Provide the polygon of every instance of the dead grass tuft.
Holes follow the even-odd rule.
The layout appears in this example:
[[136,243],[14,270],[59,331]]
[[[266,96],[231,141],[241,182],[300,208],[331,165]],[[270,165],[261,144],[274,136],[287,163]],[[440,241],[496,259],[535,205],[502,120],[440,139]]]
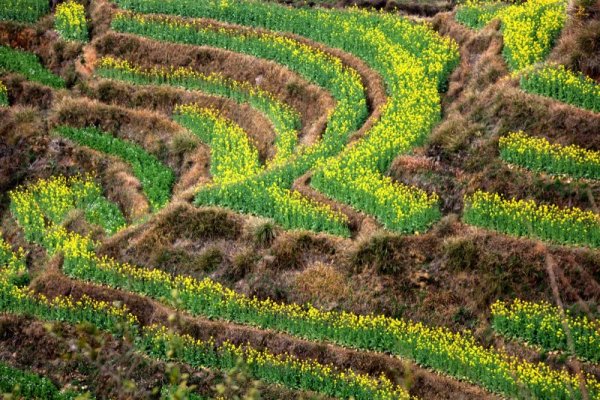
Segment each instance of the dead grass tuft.
[[303,267],[320,258],[332,258],[337,252],[336,244],[331,241],[328,237],[324,236],[316,235],[306,232],[291,232],[284,234],[278,235],[269,250],[270,253],[274,258],[271,264],[271,269],[278,271],[301,269]]
[[350,290],[346,282],[346,277],[331,265],[319,262],[310,266],[298,274],[295,278],[294,285],[302,303],[309,302],[314,305],[326,309],[331,309],[335,307],[348,296]]

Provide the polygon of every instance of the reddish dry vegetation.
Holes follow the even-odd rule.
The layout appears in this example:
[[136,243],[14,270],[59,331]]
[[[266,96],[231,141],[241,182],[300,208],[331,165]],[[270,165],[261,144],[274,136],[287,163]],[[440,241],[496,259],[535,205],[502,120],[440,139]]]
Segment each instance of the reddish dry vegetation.
[[[256,84],[298,110],[303,118],[302,141],[312,143],[324,130],[328,112],[336,105],[330,95],[275,63],[216,49],[166,44],[107,31],[112,9],[105,1],[93,1],[89,7],[95,41],[84,49],[57,41],[45,19],[34,29],[0,22],[0,42],[38,52],[46,66],[66,77],[70,91],[55,91],[13,75],[3,76],[13,107],[0,110],[0,214],[3,231],[12,244],[29,250],[28,265],[34,277],[31,288],[50,297],[68,295],[125,303],[144,325],[155,323],[171,324],[174,309],[146,298],[70,280],[60,272],[61,258],[48,259],[42,250],[27,244],[8,211],[7,191],[23,183],[59,174],[97,173],[108,198],[118,203],[129,221],[149,216],[149,205],[128,165],[50,135],[56,125],[96,126],[141,145],[174,170],[178,179],[173,203],[151,218],[108,239],[76,215],[69,222],[69,228],[103,240],[99,251],[120,261],[199,278],[208,276],[247,295],[363,313],[377,313],[461,329],[470,328],[481,342],[506,347],[509,352],[534,360],[541,355],[515,343],[502,343],[489,327],[489,305],[498,299],[553,300],[547,265],[551,258],[563,301],[587,311],[600,301],[600,258],[597,251],[545,245],[466,227],[459,219],[463,196],[477,188],[569,206],[595,210],[600,187],[597,182],[565,182],[507,166],[498,159],[497,139],[508,131],[519,130],[600,151],[600,116],[522,92],[510,78],[501,54],[502,38],[497,25],[476,33],[458,25],[450,13],[438,13],[431,21],[436,30],[455,39],[461,46],[461,64],[451,77],[443,97],[443,120],[432,133],[427,143],[412,155],[397,157],[388,174],[394,179],[439,193],[444,217],[430,232],[413,237],[384,232],[374,220],[328,199],[311,189],[305,175],[293,187],[310,197],[324,201],[349,215],[354,236],[353,240],[301,232],[287,232],[263,220],[219,209],[194,207],[190,203],[190,187],[209,180],[210,153],[207,147],[168,119],[175,104],[190,101],[217,107],[246,130],[265,161],[273,155],[274,132],[266,119],[248,107],[174,88],[145,88],[89,77],[97,57],[115,55],[146,67],[166,65],[189,67],[204,73],[218,72],[230,78]],[[164,383],[167,365],[138,356],[127,342],[79,328],[60,325],[50,332],[39,322],[13,317],[0,318],[0,359],[42,373],[63,385],[74,381],[91,386],[99,398],[148,398],[152,388]],[[381,373],[410,388],[411,393],[423,399],[493,399],[492,395],[472,385],[444,377],[389,356],[300,340],[286,335],[179,314],[173,329],[203,339],[228,340],[317,360],[371,374]],[[566,29],[550,58],[576,67],[595,78],[600,77],[598,7],[592,3]],[[304,40],[337,56],[362,74],[372,115],[355,137],[359,138],[376,119],[386,98],[381,78],[354,56]],[[337,6],[351,3],[432,15],[448,4],[408,4],[395,1],[339,2]],[[209,371],[187,371],[201,392],[207,392],[222,378]],[[277,387],[262,386],[263,398],[300,398],[304,395]],[[138,386],[135,393],[128,392],[124,382],[130,378]],[[78,343],[88,351],[74,353],[72,343]],[[565,361],[555,356],[550,364],[559,368]],[[600,376],[597,370],[588,366],[589,372]]]

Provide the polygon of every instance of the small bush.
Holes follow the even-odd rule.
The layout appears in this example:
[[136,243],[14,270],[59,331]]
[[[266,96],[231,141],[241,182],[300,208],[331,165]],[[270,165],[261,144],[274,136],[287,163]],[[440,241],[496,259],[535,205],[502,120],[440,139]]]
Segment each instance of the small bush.
[[196,258],[195,270],[209,273],[214,271],[220,266],[224,259],[224,256],[221,250],[217,247],[210,247],[201,254]]
[[275,222],[268,220],[257,224],[253,227],[252,234],[254,241],[257,245],[264,246],[270,246],[277,236],[276,227]]
[[377,273],[386,274],[399,274],[404,272],[404,267],[394,256],[397,247],[394,236],[383,233],[378,233],[373,236],[359,245],[358,250],[351,255],[351,262],[356,272],[361,272],[367,268],[373,268]]
[[460,238],[452,238],[444,242],[443,248],[444,256],[446,260],[446,264],[450,270],[457,271],[472,271],[476,269],[479,261],[479,251],[480,251],[474,241],[470,238],[458,237]]
[[255,264],[258,260],[258,256],[256,254],[253,250],[246,250],[236,254],[233,258],[232,265],[227,268],[224,274],[226,278],[234,282],[243,279],[247,274],[253,270]]
[[182,156],[186,153],[192,152],[197,148],[200,142],[198,138],[186,132],[183,132],[176,135],[173,139],[171,145],[171,151],[179,156]]
[[303,297],[302,300],[315,305],[329,308],[345,298],[348,294],[349,290],[344,275],[335,269],[333,266],[321,263],[316,263],[298,274],[294,283],[297,291]]

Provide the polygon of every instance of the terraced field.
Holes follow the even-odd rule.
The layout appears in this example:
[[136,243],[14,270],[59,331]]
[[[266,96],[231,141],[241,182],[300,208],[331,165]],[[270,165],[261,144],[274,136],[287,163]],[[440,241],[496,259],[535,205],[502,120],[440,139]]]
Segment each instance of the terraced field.
[[600,325],[600,219],[596,199],[600,194],[600,47],[600,5],[589,1],[539,0],[506,3],[488,0],[469,0],[458,5],[431,1],[331,2],[232,0],[6,0],[0,7],[0,392],[7,398],[60,399],[600,399]]

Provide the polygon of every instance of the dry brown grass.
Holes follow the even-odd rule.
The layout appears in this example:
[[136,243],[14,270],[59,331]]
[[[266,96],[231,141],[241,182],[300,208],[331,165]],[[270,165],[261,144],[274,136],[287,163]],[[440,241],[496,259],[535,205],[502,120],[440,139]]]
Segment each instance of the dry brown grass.
[[[402,236],[382,231],[375,221],[310,191],[308,174],[296,182],[295,187],[307,195],[329,203],[350,215],[355,239],[349,240],[303,232],[286,232],[266,221],[254,226],[255,219],[219,209],[196,208],[187,203],[193,195],[192,186],[209,181],[210,152],[207,147],[168,120],[175,103],[192,101],[223,108],[229,117],[240,124],[256,142],[264,159],[269,157],[274,136],[268,121],[245,108],[168,88],[143,88],[102,80],[87,80],[98,54],[122,56],[146,66],[171,64],[192,67],[204,73],[221,72],[230,78],[258,84],[303,113],[303,141],[310,142],[322,133],[327,113],[335,104],[329,95],[276,64],[214,49],[166,44],[107,32],[113,7],[106,0],[92,0],[94,44],[84,50],[86,61],[78,66],[82,80],[73,93],[97,99],[62,99],[64,95],[11,76],[7,78],[12,102],[20,105],[0,112],[0,135],[7,142],[0,144],[0,192],[38,177],[96,171],[109,199],[117,202],[130,220],[149,215],[149,208],[139,183],[126,165],[91,150],[79,148],[48,136],[48,129],[61,122],[82,126],[94,124],[140,144],[172,166],[179,175],[177,202],[142,223],[103,241],[99,252],[130,263],[201,278],[207,275],[245,294],[291,302],[312,302],[325,308],[389,315],[457,329],[471,329],[484,344],[496,344],[489,330],[489,305],[498,299],[552,300],[541,244],[537,241],[513,238],[465,226],[458,219],[463,194],[477,188],[564,205],[590,207],[594,197],[600,196],[600,184],[560,181],[506,166],[497,159],[497,137],[519,128],[563,144],[575,144],[600,151],[600,116],[519,91],[514,80],[503,79],[508,73],[500,52],[502,43],[497,24],[476,34],[456,24],[448,13],[434,17],[434,27],[461,43],[462,64],[452,76],[443,99],[444,120],[432,134],[429,142],[414,155],[398,157],[388,172],[394,179],[441,194],[446,217],[429,232],[418,236]],[[400,382],[411,381],[411,393],[425,399],[491,399],[495,397],[469,385],[434,374],[385,355],[353,351],[247,327],[186,317],[177,329],[199,338],[215,337],[280,352],[286,351],[374,374],[383,373]],[[50,296],[70,294],[126,303],[143,323],[168,323],[171,310],[147,298],[69,280],[60,274],[60,258],[46,262],[44,251],[27,244],[7,209],[5,197],[0,202],[1,227],[13,244],[26,246],[35,289]],[[54,376],[59,382],[69,382],[73,376],[92,382],[104,381],[97,394],[111,396],[119,387],[106,371],[77,372],[52,352],[59,345],[42,332],[39,324],[5,317],[0,323],[0,357]],[[561,268],[557,273],[565,303],[593,309],[600,300],[600,260],[596,251],[552,246],[548,250]],[[595,75],[597,48],[591,45],[597,31],[592,21],[568,28],[552,57]],[[40,53],[46,65],[65,73],[80,50],[74,46],[61,47],[43,42],[35,29],[0,26],[0,42],[20,43]],[[362,73],[373,115],[355,139],[373,123],[385,98],[379,77],[358,60],[345,53],[322,47]],[[121,365],[122,343],[110,340],[104,354],[107,366]],[[165,365],[159,363],[133,372],[145,389]],[[100,236],[75,211],[67,222],[70,229]],[[537,356],[517,345],[507,346],[510,353],[532,359]],[[195,376],[203,387],[215,381],[204,373]],[[294,397],[291,393],[274,390],[273,398]],[[77,338],[72,328],[64,328],[66,338]],[[36,357],[31,356],[40,342],[44,348]]]
[[259,157],[264,161],[274,155],[274,146],[275,134],[272,126],[265,116],[246,104],[240,105],[225,98],[210,96],[197,92],[191,92],[181,89],[164,86],[137,86],[110,80],[101,80],[86,86],[85,91],[86,95],[105,103],[109,103],[116,108],[128,108],[158,112],[162,114],[164,118],[172,116],[175,105],[193,103],[201,107],[218,109],[223,116],[231,120],[240,126],[248,136],[259,152]]
[[555,48],[550,56],[550,60],[563,64],[574,70],[582,72],[592,78],[600,81],[600,2],[593,0],[584,0],[575,2],[575,9],[570,10],[571,17],[568,22],[559,39]]
[[318,262],[300,272],[295,278],[294,285],[296,290],[299,294],[300,302],[304,303],[308,302],[324,309],[331,309],[338,305],[349,293],[349,288],[346,282],[346,277],[332,266]]
[[158,65],[168,65],[188,67],[205,74],[218,73],[231,79],[256,85],[293,107],[301,114],[303,126],[301,136],[308,143],[314,142],[324,129],[328,112],[333,108],[335,103],[331,95],[314,85],[310,84],[298,75],[276,63],[214,48],[169,44],[124,34],[110,33],[96,40],[95,45],[99,54],[123,57],[134,63],[147,67]]
[[204,243],[209,241],[222,240],[235,241],[241,234],[242,228],[241,217],[224,210],[208,208],[198,209],[186,203],[177,202],[169,205],[162,210],[148,222],[122,232],[105,241],[100,251],[111,256],[127,261],[140,264],[147,264],[155,252],[172,246],[179,241],[186,241],[193,247],[202,248]]
[[[383,374],[395,382],[402,384],[408,380],[415,378],[421,383],[410,388],[411,394],[424,398],[435,400],[460,398],[467,399],[496,399],[496,397],[482,390],[446,377],[438,375],[397,358],[378,353],[358,351],[332,345],[312,342],[269,331],[261,330],[250,327],[180,315],[179,321],[173,328],[177,331],[188,334],[201,340],[214,339],[218,344],[226,340],[237,345],[249,344],[256,349],[266,349],[275,354],[287,353],[304,359],[309,358],[345,369],[350,368],[357,371],[374,375]],[[126,305],[143,325],[158,323],[169,325],[171,309],[144,297],[68,279],[54,271],[36,280],[33,284],[34,289],[50,298],[68,294],[77,299],[84,295],[108,302],[118,301]],[[294,398],[301,398],[281,387],[276,395]],[[265,387],[264,399],[278,399],[282,397],[273,397],[272,389]],[[40,365],[46,365],[48,361],[42,355]],[[119,359],[117,354],[113,353],[109,356]]]
[[130,222],[150,214],[150,205],[142,190],[141,184],[137,178],[133,175],[128,166],[117,160],[111,160],[108,167],[103,175],[103,186],[109,199],[113,200],[120,205],[123,212]]
[[52,18],[43,18],[34,26],[5,21],[0,21],[0,45],[4,45],[18,48],[35,53],[41,58],[43,64],[52,71],[62,75],[67,78],[67,83],[72,84],[76,79],[74,72],[74,66],[76,59],[80,56],[82,48],[82,44],[75,42],[68,42],[60,41],[57,33],[52,31],[53,26],[53,22]]
[[162,152],[161,147],[171,142],[175,135],[184,132],[181,127],[161,114],[147,110],[134,110],[112,105],[105,104],[87,99],[72,99],[66,98],[55,104],[49,123],[51,128],[61,125],[68,125],[76,127],[94,126],[105,131],[117,134],[123,139],[137,143],[151,153],[158,155]]
[[17,105],[35,107],[44,110],[50,108],[56,96],[56,92],[50,88],[37,83],[25,80],[23,76],[14,74],[4,75],[2,80],[8,90],[9,96],[9,103],[13,105]]

